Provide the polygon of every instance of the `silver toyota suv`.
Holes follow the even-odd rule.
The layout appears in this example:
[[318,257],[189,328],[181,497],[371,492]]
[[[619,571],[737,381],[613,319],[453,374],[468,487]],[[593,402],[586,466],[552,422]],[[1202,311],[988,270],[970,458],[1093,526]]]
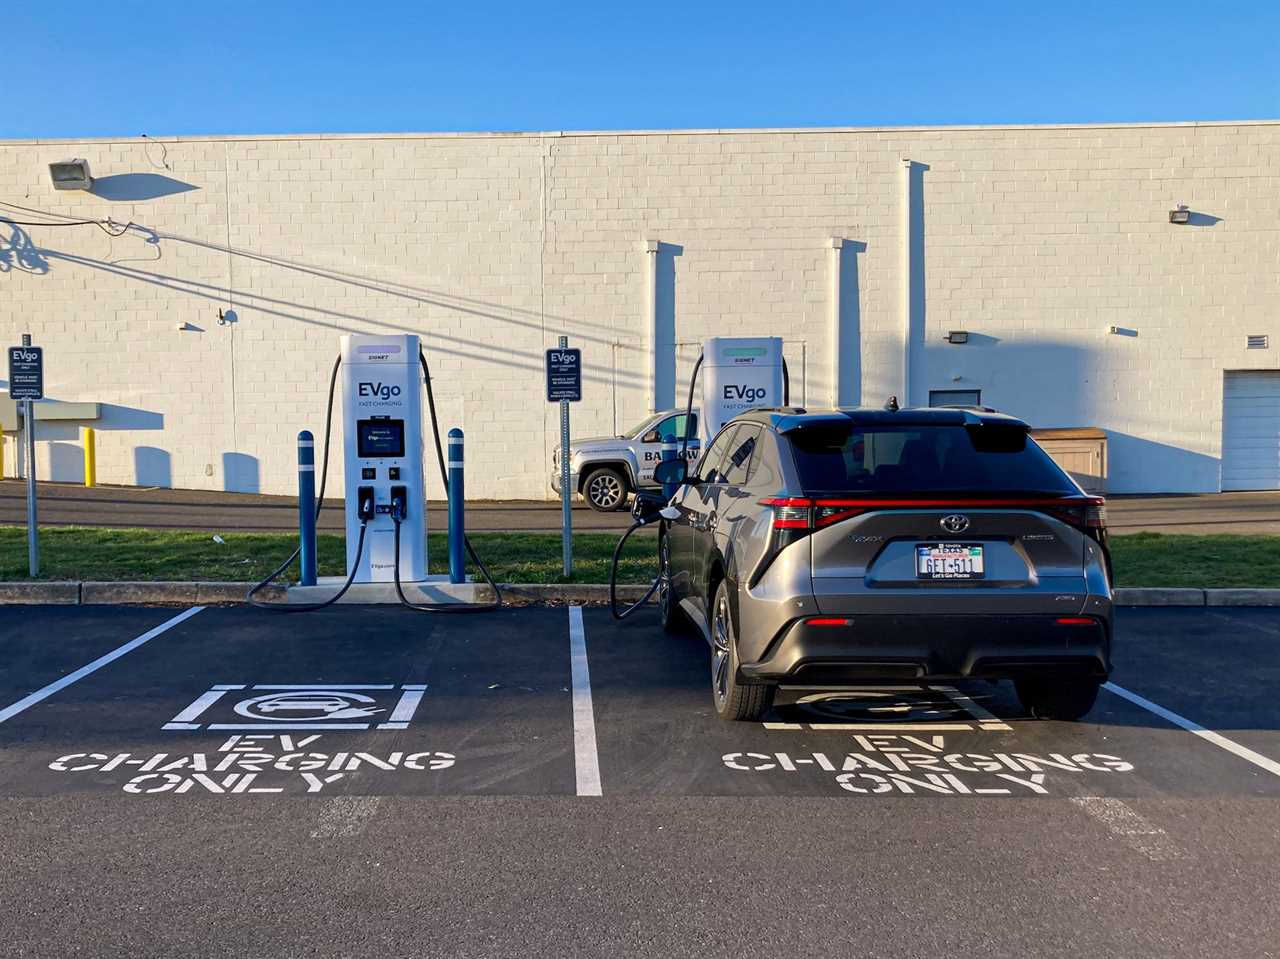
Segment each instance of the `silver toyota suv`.
[[[570,446],[570,485],[595,510],[606,512],[622,509],[627,505],[629,495],[639,489],[656,488],[652,473],[660,460],[663,444],[678,443],[685,432],[686,415],[682,410],[652,413],[633,428],[615,437],[594,437],[572,440]],[[690,426],[686,455],[690,461],[696,460],[701,448],[697,438],[698,418],[695,409]],[[558,447],[553,454],[551,487],[559,495],[561,487],[560,452]]]
[[[925,409],[757,410],[735,418],[720,431],[671,501],[681,516],[661,526],[659,607],[665,628],[692,623],[712,647],[711,680],[715,709],[725,719],[756,720],[768,713],[778,684],[833,687],[879,682],[920,683],[967,678],[1012,679],[1024,707],[1037,717],[1075,720],[1088,713],[1109,670],[1113,599],[1103,500],[1087,494],[1033,441],[1024,422],[991,410]],[[680,462],[659,469],[659,479],[681,480]]]

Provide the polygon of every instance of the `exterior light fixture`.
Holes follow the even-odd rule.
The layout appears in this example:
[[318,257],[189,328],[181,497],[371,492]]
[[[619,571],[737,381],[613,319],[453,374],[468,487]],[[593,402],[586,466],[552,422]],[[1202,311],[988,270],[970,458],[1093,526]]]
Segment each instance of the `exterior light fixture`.
[[944,336],[944,340],[953,345],[967,344],[970,334],[966,331],[950,331]]
[[92,187],[93,179],[90,173],[88,161],[83,159],[73,159],[68,161],[56,162],[49,164],[50,175],[54,188],[60,190],[88,190]]
[[1187,224],[1190,219],[1191,212],[1185,204],[1181,204],[1169,212],[1169,222],[1175,224]]

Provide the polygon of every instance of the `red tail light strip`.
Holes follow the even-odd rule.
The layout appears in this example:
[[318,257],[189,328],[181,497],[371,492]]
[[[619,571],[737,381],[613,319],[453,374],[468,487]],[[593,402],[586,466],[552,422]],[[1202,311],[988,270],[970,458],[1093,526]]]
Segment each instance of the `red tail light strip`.
[[800,529],[821,528],[869,511],[887,509],[976,509],[1043,508],[1046,512],[1067,514],[1058,517],[1073,524],[1082,524],[1089,528],[1100,529],[1105,527],[1105,499],[1097,497],[1057,498],[1009,498],[995,499],[963,498],[929,499],[907,498],[847,499],[839,498],[774,497],[760,500],[760,504],[774,508],[773,529]]

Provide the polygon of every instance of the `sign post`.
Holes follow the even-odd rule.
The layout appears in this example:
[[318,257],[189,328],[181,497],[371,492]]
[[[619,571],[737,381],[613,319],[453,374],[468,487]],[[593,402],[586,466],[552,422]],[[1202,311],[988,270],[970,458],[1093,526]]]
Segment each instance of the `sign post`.
[[572,532],[570,474],[570,426],[569,403],[581,401],[581,350],[568,348],[568,337],[560,336],[558,349],[547,349],[546,354],[547,402],[558,402],[560,409],[560,474],[561,482],[563,574],[567,579],[572,573]]
[[43,399],[43,361],[42,348],[31,346],[31,335],[23,333],[21,346],[8,348],[9,393],[12,400],[22,402],[24,424],[25,444],[29,574],[32,579],[39,574],[39,558],[37,531],[37,514],[34,418],[33,401]]

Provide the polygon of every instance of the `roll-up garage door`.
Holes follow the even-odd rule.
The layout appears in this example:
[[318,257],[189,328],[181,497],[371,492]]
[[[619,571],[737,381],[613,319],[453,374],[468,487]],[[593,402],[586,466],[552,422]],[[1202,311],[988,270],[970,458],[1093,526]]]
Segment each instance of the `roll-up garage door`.
[[1225,372],[1222,463],[1222,490],[1280,490],[1280,371],[1229,371]]

